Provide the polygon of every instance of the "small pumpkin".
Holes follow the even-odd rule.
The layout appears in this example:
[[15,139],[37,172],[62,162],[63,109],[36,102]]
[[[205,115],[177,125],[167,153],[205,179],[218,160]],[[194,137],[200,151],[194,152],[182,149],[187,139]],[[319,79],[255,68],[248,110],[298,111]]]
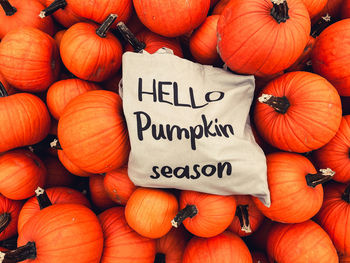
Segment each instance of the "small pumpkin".
[[186,229],[193,234],[200,237],[212,237],[225,231],[232,221],[235,215],[236,207],[236,201],[234,196],[226,196],[203,193],[192,191],[181,191],[179,201],[181,211],[176,216],[172,221],[173,226],[178,227],[182,222]]
[[104,247],[102,257],[100,263],[112,263],[116,262],[131,263],[135,262],[142,263],[153,263],[154,261],[156,250],[156,240],[144,237],[135,232],[132,228],[129,227],[126,221],[123,207],[113,207],[102,212],[98,217],[102,227],[104,238]]
[[178,201],[174,195],[164,190],[140,187],[134,191],[127,202],[125,209],[125,217],[129,226],[142,236],[150,238],[159,238],[167,234],[172,227],[171,222],[178,210]]
[[54,38],[58,47],[60,47],[60,44],[63,36],[66,31],[65,29],[63,30],[61,30],[57,32],[54,36]]
[[104,179],[102,175],[91,175],[89,178],[89,182],[90,198],[92,202],[99,210],[103,211],[109,208],[116,206],[116,204],[108,195],[104,187],[103,179],[104,181]]
[[17,225],[19,214],[21,210],[23,203],[22,201],[11,200],[0,194],[0,241],[2,241],[12,237],[16,235],[17,233]]

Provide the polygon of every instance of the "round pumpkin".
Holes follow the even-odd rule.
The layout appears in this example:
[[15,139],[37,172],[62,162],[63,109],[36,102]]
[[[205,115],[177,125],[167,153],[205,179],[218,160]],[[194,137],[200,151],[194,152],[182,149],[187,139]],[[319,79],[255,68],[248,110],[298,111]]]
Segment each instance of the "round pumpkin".
[[60,44],[63,36],[66,31],[67,30],[61,30],[57,32],[54,36],[54,40],[55,40],[58,47],[60,47]]
[[43,187],[46,178],[47,170],[44,164],[35,154],[28,150],[20,149],[9,151],[1,155],[0,156],[0,193],[9,198],[15,200],[20,200],[28,198],[34,195],[34,191],[36,190],[38,186]]
[[58,157],[63,166],[71,173],[77,176],[86,177],[93,175],[92,173],[89,173],[83,170],[77,166],[71,161],[70,161],[62,149],[57,151]]
[[62,38],[60,46],[60,52],[62,60],[67,69],[76,76],[81,79],[99,82],[107,79],[116,73],[117,73],[121,65],[122,47],[118,39],[111,33],[107,32],[107,31],[116,18],[116,15],[110,15],[101,26],[93,23],[84,23],[86,22],[77,23],[70,27],[65,33]]
[[172,227],[171,222],[178,210],[178,202],[175,196],[172,194],[163,190],[140,187],[133,192],[128,201],[125,208],[125,217],[129,226],[142,236],[150,238],[159,238],[167,234]]
[[254,119],[256,127],[260,135],[271,145],[285,151],[289,151],[301,153],[311,151],[320,148],[330,141],[335,135],[340,125],[342,115],[340,98],[335,88],[324,78],[316,74],[298,71],[287,73],[271,81],[263,90],[255,106],[254,115]]
[[100,263],[112,263],[116,262],[131,263],[135,262],[142,263],[153,263],[154,261],[156,250],[156,240],[144,237],[135,232],[132,228],[129,227],[125,219],[124,211],[124,207],[114,207],[106,210],[98,216],[102,227],[104,238],[104,249]]
[[277,152],[266,155],[267,163],[267,177],[271,201],[271,207],[266,207],[257,197],[252,197],[259,210],[267,217],[275,221],[286,223],[297,223],[305,221],[311,218],[318,212],[322,205],[323,199],[323,189],[321,183],[331,179],[334,173],[328,169],[322,170],[318,173],[311,162],[305,157],[295,153]]
[[219,19],[217,28],[218,34],[218,51],[222,59],[231,70],[243,74],[253,74],[259,76],[272,75],[287,68],[293,64],[302,53],[306,45],[309,38],[311,22],[308,12],[304,4],[298,0],[249,0],[245,1],[230,1],[225,8]]
[[308,221],[296,224],[275,224],[269,232],[267,250],[270,262],[297,263],[339,263],[338,259],[337,252],[329,236],[319,225],[309,219]]
[[200,237],[212,237],[225,231],[232,221],[234,217],[236,209],[236,199],[232,196],[226,196],[203,193],[192,191],[181,191],[179,203],[181,210],[172,221],[173,226],[178,227],[182,222],[186,229],[193,234]]
[[122,101],[119,95],[111,91],[99,90],[94,90],[82,94],[70,101],[64,110],[58,124],[58,138],[65,155],[77,166],[83,170],[92,173],[103,173],[111,171],[124,165],[128,159],[130,149],[130,145],[125,121],[122,109]]
[[210,4],[210,0],[174,0],[170,2],[160,2],[157,0],[133,0],[135,10],[141,22],[152,31],[163,36],[170,37],[176,37],[191,31],[199,26],[205,19],[209,10]]
[[0,43],[0,71],[8,82],[17,89],[30,92],[38,92],[45,91],[57,78],[59,73],[60,67],[59,51],[55,41],[51,36],[38,29],[31,27],[22,27],[9,31]]
[[250,253],[248,248],[242,240],[241,238],[230,232],[226,231],[218,235],[210,238],[193,237],[189,242],[185,250],[183,258],[183,263],[218,263],[216,262],[227,263],[235,262],[244,263],[252,263],[252,257]]
[[350,53],[347,43],[350,39],[350,19],[344,19],[333,24],[326,28],[319,36],[315,44],[311,54],[312,66],[314,72],[322,76],[332,83],[341,96],[350,96],[350,64],[346,58]]
[[22,201],[11,200],[0,194],[0,241],[5,240],[14,236],[17,234],[17,225],[18,219],[23,203]]
[[328,0],[302,0],[302,1],[305,5],[309,13],[311,19],[320,13],[326,5]]
[[89,178],[89,182],[90,198],[92,202],[99,210],[103,211],[109,208],[116,206],[116,204],[108,195],[104,187],[103,179],[104,181],[104,179],[102,175],[91,175]]

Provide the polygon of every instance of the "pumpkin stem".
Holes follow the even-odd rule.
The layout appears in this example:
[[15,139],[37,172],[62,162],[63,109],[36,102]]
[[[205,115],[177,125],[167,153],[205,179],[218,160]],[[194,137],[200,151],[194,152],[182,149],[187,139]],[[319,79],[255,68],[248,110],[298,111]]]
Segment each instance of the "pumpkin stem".
[[97,30],[96,28],[96,33],[99,37],[104,38],[107,36],[107,32],[110,28],[114,22],[117,18],[118,16],[115,14],[110,14],[104,21],[100,26]]
[[18,236],[13,236],[15,237],[12,237],[8,239],[0,241],[0,247],[6,248],[7,249],[12,250],[17,248],[17,240]]
[[[56,135],[48,134],[47,137],[38,143],[33,145],[28,146],[29,150],[38,155],[43,154],[45,154],[47,150],[51,148],[56,149],[61,149],[61,148],[57,139],[57,137]],[[52,146],[51,144],[56,144]],[[54,141],[57,140],[57,142]]]
[[7,91],[1,81],[0,83],[0,97],[7,97],[8,96],[8,92]]
[[286,96],[281,97],[277,97],[272,95],[266,94],[262,94],[258,99],[259,102],[262,103],[266,104],[273,108],[276,112],[283,114],[285,114],[290,106],[290,104]]
[[157,253],[155,257],[154,263],[166,263],[166,258],[165,254],[161,253]]
[[46,191],[40,187],[38,187],[35,191],[36,197],[38,201],[40,209],[41,210],[47,207],[52,205],[52,203],[47,195]]
[[17,248],[17,249],[5,252],[0,252],[0,263],[13,263],[23,261],[29,259],[35,259],[37,255],[36,252],[36,247],[34,242],[29,242],[25,245]]
[[289,17],[288,12],[289,8],[286,0],[271,0],[271,1],[273,4],[273,6],[270,12],[270,13],[277,23],[281,23],[281,22],[285,23]]
[[332,179],[335,173],[335,172],[330,169],[331,168],[327,168],[325,169],[320,169],[318,173],[314,174],[308,174],[305,176],[307,183],[307,185],[311,187],[315,187],[320,184],[324,183]]
[[39,16],[40,18],[44,18],[52,14],[58,10],[60,9],[64,9],[65,8],[67,4],[66,0],[56,0],[53,2],[47,7],[40,12]]
[[0,215],[0,233],[3,232],[10,223],[11,221],[11,214],[9,213],[4,213]]
[[347,201],[345,202],[350,203],[350,183],[346,188],[343,194],[342,195],[342,200]]
[[327,13],[326,15],[322,17],[312,26],[311,31],[311,35],[314,39],[315,38],[320,35],[322,31],[326,28],[332,23],[331,18],[331,16]]
[[0,3],[2,7],[5,12],[6,16],[11,16],[17,12],[17,9],[10,4],[8,0],[0,0]]
[[133,48],[136,53],[138,53],[142,51],[146,46],[144,42],[139,41],[136,37],[125,24],[122,21],[117,24],[117,27],[120,32],[125,40],[129,42],[129,43]]
[[55,135],[55,137],[50,143],[50,147],[54,149],[61,150],[62,150],[62,148],[59,142],[57,137]]
[[238,205],[236,211],[235,215],[239,218],[240,223],[241,227],[241,230],[246,233],[250,233],[252,232],[249,220],[248,205]]
[[177,213],[177,214],[171,222],[172,226],[177,227],[175,228],[179,227],[184,220],[189,217],[189,218],[193,218],[196,214],[197,216],[198,211],[195,205],[186,205],[186,207]]

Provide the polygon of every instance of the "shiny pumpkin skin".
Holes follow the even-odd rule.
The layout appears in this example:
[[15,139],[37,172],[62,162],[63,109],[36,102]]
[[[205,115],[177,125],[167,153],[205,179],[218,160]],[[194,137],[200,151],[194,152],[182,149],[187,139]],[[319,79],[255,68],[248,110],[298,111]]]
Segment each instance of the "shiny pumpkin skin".
[[59,74],[60,68],[59,50],[55,41],[51,36],[35,28],[26,26],[12,30],[3,38],[0,44],[0,71],[9,83],[16,88],[23,91],[32,92],[39,92],[47,90],[50,85],[56,80]]
[[232,71],[242,74],[253,74],[257,76],[261,76],[272,75],[287,68],[293,64],[302,53],[306,45],[309,38],[311,24],[308,12],[304,4],[298,0],[287,0],[288,8],[289,19],[284,23],[279,23],[269,14],[274,4],[269,0],[239,0],[229,2],[222,13],[218,22],[218,51],[222,59]]
[[112,263],[116,262],[131,263],[135,262],[142,263],[153,263],[154,261],[156,250],[156,240],[144,237],[135,232],[132,228],[129,227],[126,221],[123,207],[114,207],[104,211],[98,216],[104,233],[104,248],[101,260],[101,263]]

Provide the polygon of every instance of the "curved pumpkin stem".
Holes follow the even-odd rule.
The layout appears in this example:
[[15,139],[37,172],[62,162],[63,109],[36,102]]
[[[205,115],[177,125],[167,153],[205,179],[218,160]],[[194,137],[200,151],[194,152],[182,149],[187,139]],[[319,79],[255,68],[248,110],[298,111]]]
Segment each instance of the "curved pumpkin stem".
[[56,0],[53,2],[47,7],[40,12],[39,16],[40,18],[44,18],[52,14],[58,10],[60,9],[64,9],[67,4],[66,0]]
[[0,4],[5,12],[6,16],[11,16],[17,12],[17,9],[10,4],[8,0],[0,0]]
[[346,188],[343,194],[342,195],[342,200],[343,200],[348,203],[350,203],[350,183]]
[[290,104],[287,98],[288,97],[282,96],[284,97],[277,97],[272,95],[266,94],[262,94],[258,99],[259,102],[262,103],[266,104],[273,108],[276,112],[283,114],[285,114],[289,108],[290,106]]
[[0,233],[3,232],[10,223],[11,221],[11,214],[9,213],[4,213],[0,215]]
[[241,227],[241,230],[246,233],[250,233],[252,232],[249,220],[248,205],[238,205],[236,211],[235,215],[239,218],[240,223]]
[[3,84],[0,82],[0,97],[7,97],[8,95],[8,93]]
[[286,22],[289,18],[288,12],[289,8],[287,2],[287,0],[271,0],[271,1],[273,4],[273,6],[270,12],[271,16],[275,19],[277,23]]
[[117,24],[117,27],[120,32],[125,40],[129,42],[129,43],[133,48],[136,53],[138,53],[142,51],[146,46],[144,42],[139,41],[136,37],[125,24],[122,21]]
[[320,184],[322,184],[332,179],[335,173],[334,171],[333,171],[329,168],[325,169],[320,169],[318,173],[316,174],[308,174],[305,176],[307,183],[307,185],[311,187],[315,187]]
[[161,253],[157,253],[155,258],[154,263],[166,263],[166,258],[165,254]]
[[107,36],[107,32],[110,28],[111,26],[117,18],[118,16],[115,14],[110,14],[104,21],[98,29],[96,29],[96,34],[102,38],[105,38]]
[[177,214],[171,222],[172,226],[177,227],[175,228],[179,227],[186,218],[193,218],[196,214],[197,216],[198,211],[195,205],[186,205],[186,207],[177,213]]
[[322,31],[330,25],[332,24],[331,17],[328,13],[326,15],[322,17],[312,26],[311,31],[311,35],[314,39],[315,38],[320,35]]
[[52,203],[48,197],[46,191],[40,187],[38,187],[35,191],[36,197],[38,201],[40,209],[41,210],[47,207],[52,205]]
[[36,252],[36,247],[34,242],[29,242],[25,245],[17,248],[17,249],[5,252],[0,252],[0,263],[11,263],[20,262],[29,259],[35,259],[37,255]]

